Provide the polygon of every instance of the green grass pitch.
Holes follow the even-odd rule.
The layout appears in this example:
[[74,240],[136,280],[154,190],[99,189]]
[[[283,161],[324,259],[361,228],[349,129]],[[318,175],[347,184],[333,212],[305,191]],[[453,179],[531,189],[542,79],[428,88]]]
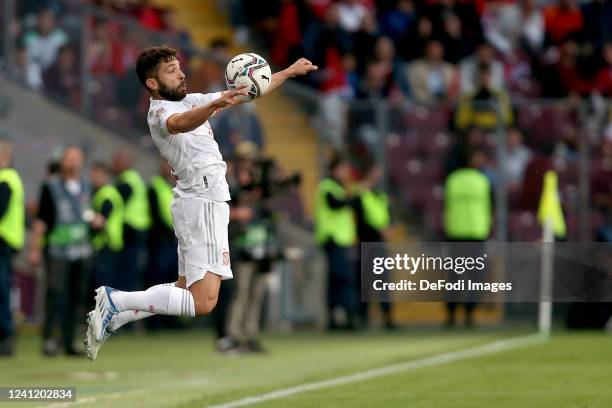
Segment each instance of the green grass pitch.
[[[36,337],[23,337],[19,339],[16,357],[0,360],[0,386],[75,386],[82,407],[206,407],[303,384],[310,383],[472,347],[523,334],[513,330],[483,330],[451,332],[438,330],[417,331],[405,330],[390,334],[379,332],[337,334],[303,333],[266,335],[263,340],[270,350],[270,354],[233,357],[217,355],[212,348],[212,337],[200,332],[172,333],[144,336],[127,333],[110,339],[94,364],[85,359],[59,357],[51,359],[40,356],[40,340]],[[549,342],[464,360],[394,374],[345,385],[311,391],[261,403],[262,407],[519,407],[612,407],[612,337],[603,333],[577,333],[555,332]],[[46,406],[42,403],[17,403],[17,407]],[[12,405],[0,402],[0,408]]]

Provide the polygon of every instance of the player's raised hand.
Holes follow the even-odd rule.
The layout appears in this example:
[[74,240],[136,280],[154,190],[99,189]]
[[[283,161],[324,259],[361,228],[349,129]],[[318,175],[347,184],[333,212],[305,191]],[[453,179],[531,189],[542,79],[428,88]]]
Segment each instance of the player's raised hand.
[[300,58],[288,68],[288,72],[291,77],[299,76],[301,75],[305,75],[311,72],[318,70],[317,66],[312,64],[312,62],[305,58]]
[[243,86],[235,89],[222,92],[222,96],[213,102],[214,107],[218,109],[224,109],[241,103],[245,101],[245,99],[239,96],[248,96],[248,91],[247,86]]

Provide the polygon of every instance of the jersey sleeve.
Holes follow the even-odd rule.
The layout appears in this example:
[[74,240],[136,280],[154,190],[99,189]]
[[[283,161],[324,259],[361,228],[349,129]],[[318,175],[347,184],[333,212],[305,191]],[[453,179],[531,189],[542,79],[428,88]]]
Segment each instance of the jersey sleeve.
[[216,92],[212,93],[208,93],[204,94],[200,93],[196,94],[198,99],[198,104],[201,106],[205,105],[221,97],[223,93],[219,92]]
[[167,127],[167,122],[170,117],[175,114],[180,112],[166,105],[159,105],[161,106],[156,106],[150,109],[148,115],[148,124],[151,129],[156,131],[160,134],[166,136],[170,134]]
[[[206,105],[222,96],[222,92],[215,92],[213,93],[208,93],[204,94],[200,93],[194,95],[197,97],[197,102],[198,106],[202,106]],[[215,117],[219,112],[219,110],[216,110],[211,117]]]

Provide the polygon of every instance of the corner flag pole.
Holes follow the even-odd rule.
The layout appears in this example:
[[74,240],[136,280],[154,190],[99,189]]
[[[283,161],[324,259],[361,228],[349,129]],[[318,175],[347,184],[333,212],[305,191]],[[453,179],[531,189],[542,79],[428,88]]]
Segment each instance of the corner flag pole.
[[554,262],[554,248],[555,236],[564,237],[566,233],[566,227],[559,198],[558,189],[558,181],[557,174],[553,171],[547,171],[544,177],[543,189],[538,210],[538,219],[543,226],[542,249],[540,283],[540,297],[538,323],[539,331],[542,335],[549,336],[551,331],[552,319],[553,278],[554,274],[553,266]]
[[540,334],[550,336],[552,321],[552,294],[553,270],[554,248],[554,235],[551,219],[546,219],[543,226],[542,251],[541,263],[540,284],[540,296],[538,322],[538,326]]

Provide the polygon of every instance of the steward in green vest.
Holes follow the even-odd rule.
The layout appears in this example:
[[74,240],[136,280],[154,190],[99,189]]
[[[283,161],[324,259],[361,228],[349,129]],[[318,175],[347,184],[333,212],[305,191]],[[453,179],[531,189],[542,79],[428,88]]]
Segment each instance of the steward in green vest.
[[81,351],[75,348],[73,341],[76,323],[84,320],[86,315],[77,313],[84,311],[84,296],[89,278],[91,256],[92,252],[89,235],[90,223],[94,218],[90,205],[91,194],[89,184],[81,177],[84,158],[83,152],[79,147],[69,146],[64,149],[61,157],[59,174],[51,175],[42,186],[37,216],[33,223],[28,260],[33,265],[40,265],[42,260],[41,244],[45,250],[46,280],[45,320],[43,327],[43,353],[48,356],[55,355],[58,350],[57,339],[53,336],[55,324],[61,323],[64,352],[69,355],[82,355]]
[[450,174],[445,182],[444,207],[444,229],[447,239],[457,241],[485,241],[489,236],[492,224],[492,211],[491,186],[488,177],[479,170],[485,159],[482,151],[475,151],[470,154],[469,163],[470,167],[457,169]]
[[378,167],[374,167],[368,173],[358,190],[358,195],[354,205],[357,224],[357,233],[360,242],[384,242],[384,238],[382,232],[390,225],[390,217],[388,197],[384,191],[374,188],[379,183],[382,173]]
[[356,240],[356,229],[354,213],[351,207],[351,200],[348,196],[345,189],[342,184],[343,180],[348,180],[350,176],[348,164],[342,161],[332,162],[331,169],[331,177],[327,177],[320,181],[317,192],[315,214],[315,237],[317,242],[322,245],[330,243],[342,247],[350,247],[354,245]]
[[[386,255],[384,244],[385,239],[383,233],[390,223],[390,215],[388,197],[384,191],[376,189],[381,179],[382,175],[381,169],[374,165],[361,182],[357,192],[357,196],[353,204],[357,227],[357,234],[360,243],[378,243],[368,251],[370,257],[385,257]],[[396,327],[392,319],[391,308],[391,303],[387,301],[379,302],[385,324],[385,328],[392,329]],[[369,302],[361,302],[359,310],[362,323],[368,323]],[[360,274],[360,288],[369,287],[370,282],[364,285]],[[361,260],[361,249],[360,251],[360,262]]]
[[[484,243],[489,237],[492,223],[492,209],[491,188],[489,180],[481,170],[486,163],[487,158],[481,150],[473,150],[468,152],[467,161],[469,167],[460,168],[450,173],[445,183],[444,206],[444,228],[447,241],[459,241],[449,245],[449,254],[453,257],[481,257],[485,250]],[[473,325],[473,312],[477,305],[477,301],[460,302],[464,299],[451,297],[447,303],[447,327],[454,327],[456,311],[459,304],[463,303],[465,310],[465,324],[469,327]],[[449,281],[454,282],[458,279],[459,275],[452,271],[447,274]],[[463,241],[470,243],[465,244],[459,243]]]
[[[325,251],[328,263],[328,296],[327,303],[330,329],[349,328],[354,326],[358,309],[359,289],[356,283],[356,266],[349,261],[349,249],[356,244],[356,228],[352,203],[352,199],[347,193],[344,186],[352,182],[351,177],[349,163],[338,157],[330,164],[330,176],[320,181],[317,191],[315,214],[315,238]],[[342,308],[348,317],[346,325],[342,326],[335,318],[337,308]]]
[[118,191],[110,182],[110,171],[107,165],[101,162],[97,162],[92,164],[91,179],[94,190],[92,201],[92,208],[95,214],[101,216],[100,221],[100,228],[93,228],[92,241],[92,245],[96,251],[101,251],[107,249],[113,252],[117,252],[124,248],[123,237],[124,211],[123,199]]
[[[174,180],[170,168],[164,160],[160,160],[160,172],[151,178],[148,188],[148,198],[152,223],[148,237],[148,266],[144,284],[148,287],[175,280],[178,275],[178,265],[177,240],[174,231],[171,210],[173,195]],[[161,318],[155,317],[145,322],[147,329],[157,329],[165,325],[169,327],[176,323],[176,318],[168,316]]]
[[159,227],[163,226],[165,230],[173,234],[174,236],[173,222],[171,210],[171,206],[173,195],[173,186],[169,180],[161,175],[156,175],[151,178],[148,192],[149,200],[149,204],[151,211],[152,227]]
[[23,247],[25,231],[25,221],[24,188],[19,174],[13,169],[9,168],[12,158],[12,148],[10,143],[1,141],[0,146],[0,357],[12,355],[14,351],[14,327],[10,303],[10,296],[13,271],[12,266],[12,260],[17,251]]
[[94,162],[91,169],[91,180],[94,191],[92,202],[92,208],[94,212],[94,219],[91,224],[91,240],[95,253],[94,272],[91,286],[92,290],[102,285],[113,286],[117,281],[118,260],[119,254],[124,246],[123,235],[124,225],[123,221],[124,206],[123,199],[115,187],[110,182],[111,178],[110,169],[104,162]]
[[151,221],[147,196],[146,185],[137,171],[133,169],[129,169],[120,173],[116,178],[117,187],[121,194],[125,202],[124,217],[124,221],[127,226],[137,231],[147,231],[151,225]]
[[[9,168],[0,168],[0,245],[6,245],[13,251],[18,251],[24,246],[25,234],[25,218],[24,195],[24,188],[20,177],[16,170]],[[5,253],[1,249],[0,253]]]
[[112,169],[115,176],[115,184],[124,202],[124,247],[121,253],[119,262],[121,266],[121,271],[116,285],[116,289],[131,291],[141,287],[144,269],[146,265],[147,247],[147,234],[151,224],[151,218],[146,185],[137,171],[133,169],[134,157],[132,153],[126,150],[120,150],[113,157]]

